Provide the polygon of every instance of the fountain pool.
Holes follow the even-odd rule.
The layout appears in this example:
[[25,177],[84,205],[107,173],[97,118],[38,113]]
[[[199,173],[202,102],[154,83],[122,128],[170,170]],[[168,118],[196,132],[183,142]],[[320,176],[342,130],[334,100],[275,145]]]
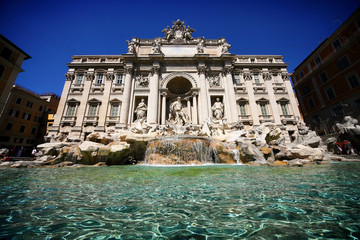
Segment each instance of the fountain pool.
[[327,165],[307,166],[300,168],[276,167],[259,167],[232,165],[198,166],[194,167],[170,167],[128,166],[69,168],[0,169],[0,239],[7,239],[196,239],[261,239],[326,239],[358,239],[360,235],[360,164],[345,163]]

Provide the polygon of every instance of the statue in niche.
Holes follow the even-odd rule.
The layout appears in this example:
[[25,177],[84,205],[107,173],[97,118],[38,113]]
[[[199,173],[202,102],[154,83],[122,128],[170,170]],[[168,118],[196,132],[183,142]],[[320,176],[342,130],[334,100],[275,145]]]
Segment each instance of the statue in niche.
[[135,43],[132,39],[132,41],[127,41],[129,40],[126,41],[128,45],[128,54],[134,54],[135,52]]
[[136,108],[134,112],[136,113],[136,121],[144,120],[146,119],[147,105],[145,104],[145,100],[143,99],[141,99],[141,101]]
[[176,98],[178,99],[174,102],[170,104],[170,113],[169,122],[174,124],[183,126],[184,125],[188,123],[189,123],[189,117],[183,111],[182,107],[181,98],[179,97]]
[[204,53],[204,51],[205,43],[204,38],[201,38],[198,43],[197,46],[197,53]]
[[225,53],[229,53],[229,51],[231,47],[231,45],[227,43],[228,42],[224,39],[221,40],[221,41],[223,45],[222,46],[222,51],[220,51],[224,54]]
[[161,54],[161,48],[160,50],[161,46],[161,40],[159,39],[155,39],[153,45],[152,50],[153,54]]
[[223,116],[224,107],[222,103],[220,102],[220,98],[216,98],[216,102],[213,104],[212,109],[213,115],[216,121],[217,119],[218,121],[222,120]]

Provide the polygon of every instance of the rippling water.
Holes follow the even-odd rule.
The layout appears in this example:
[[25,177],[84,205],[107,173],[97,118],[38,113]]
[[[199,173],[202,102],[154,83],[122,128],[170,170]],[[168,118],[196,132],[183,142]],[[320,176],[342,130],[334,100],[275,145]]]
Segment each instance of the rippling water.
[[304,167],[300,168],[278,167],[225,166],[179,167],[118,166],[114,167],[7,169],[0,169],[0,238],[25,239],[240,239],[358,239],[360,235],[360,164],[338,164]]

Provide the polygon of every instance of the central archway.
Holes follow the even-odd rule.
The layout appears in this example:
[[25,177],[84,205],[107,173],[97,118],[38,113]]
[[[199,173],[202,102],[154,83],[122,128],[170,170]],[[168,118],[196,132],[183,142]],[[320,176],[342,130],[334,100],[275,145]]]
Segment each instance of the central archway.
[[170,93],[177,95],[184,95],[187,93],[189,93],[192,87],[192,85],[190,81],[185,78],[179,76],[172,79],[168,82],[166,87]]

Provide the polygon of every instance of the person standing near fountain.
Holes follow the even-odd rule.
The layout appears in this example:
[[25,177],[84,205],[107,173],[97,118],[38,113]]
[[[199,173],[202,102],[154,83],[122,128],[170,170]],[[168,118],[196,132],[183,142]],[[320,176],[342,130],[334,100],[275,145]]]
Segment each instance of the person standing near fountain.
[[217,120],[221,120],[223,117],[223,113],[224,109],[223,105],[220,101],[220,98],[216,98],[216,102],[214,103],[212,107],[213,115],[216,121]]
[[136,114],[136,121],[139,121],[145,119],[147,110],[147,105],[145,104],[145,100],[143,99],[141,99],[141,101],[136,108],[135,112]]

